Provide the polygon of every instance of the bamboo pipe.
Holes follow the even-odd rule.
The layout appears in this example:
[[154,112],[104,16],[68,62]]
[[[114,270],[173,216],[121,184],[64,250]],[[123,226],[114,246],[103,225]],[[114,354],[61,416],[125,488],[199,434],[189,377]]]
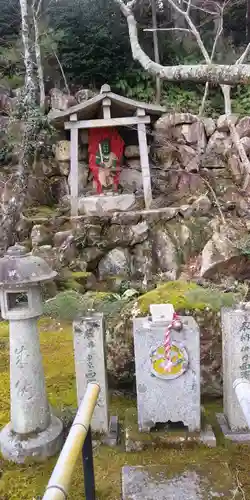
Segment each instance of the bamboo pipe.
[[54,469],[42,500],[66,500],[73,472],[75,467],[76,461],[84,443],[98,397],[100,390],[100,386],[94,382],[88,384],[87,389],[71,428]]

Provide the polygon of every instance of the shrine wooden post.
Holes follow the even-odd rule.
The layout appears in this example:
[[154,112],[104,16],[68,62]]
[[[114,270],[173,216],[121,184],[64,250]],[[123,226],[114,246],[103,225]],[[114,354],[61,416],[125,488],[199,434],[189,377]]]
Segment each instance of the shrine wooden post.
[[[140,157],[141,167],[143,187],[144,194],[145,208],[149,209],[151,205],[152,199],[151,181],[149,164],[148,149],[147,142],[146,127],[145,123],[137,123],[138,138]],[[145,116],[145,110],[138,108],[136,113],[138,117]]]
[[[71,216],[73,217],[78,215],[78,132],[79,128],[75,128],[71,127],[70,130],[70,184],[71,206]],[[70,116],[70,123],[77,123],[77,116],[78,115],[74,114]]]

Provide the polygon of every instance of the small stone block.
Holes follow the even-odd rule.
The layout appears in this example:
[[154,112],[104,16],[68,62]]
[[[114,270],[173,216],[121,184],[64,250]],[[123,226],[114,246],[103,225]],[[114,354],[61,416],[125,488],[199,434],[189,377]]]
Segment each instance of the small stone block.
[[216,437],[210,424],[206,425],[205,425],[204,429],[201,430],[200,437],[201,443],[210,448],[212,448],[216,447]]
[[152,317],[152,321],[155,322],[163,322],[172,321],[174,312],[174,308],[172,304],[151,304],[150,307],[150,312]]
[[118,416],[111,416],[110,419],[109,426],[109,430],[108,435],[104,437],[103,442],[105,444],[108,446],[113,447],[117,446],[119,441],[119,425]]
[[250,431],[246,432],[240,431],[239,432],[231,430],[228,424],[226,416],[222,413],[218,414],[216,414],[216,417],[221,430],[224,436],[224,438],[236,443],[249,444],[250,444]]

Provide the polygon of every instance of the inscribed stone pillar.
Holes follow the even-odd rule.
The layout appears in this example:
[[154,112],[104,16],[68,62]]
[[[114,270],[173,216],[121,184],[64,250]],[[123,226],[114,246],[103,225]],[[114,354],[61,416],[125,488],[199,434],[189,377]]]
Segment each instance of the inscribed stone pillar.
[[104,323],[103,314],[94,313],[92,315],[84,317],[73,323],[74,339],[74,349],[78,404],[79,406],[86,391],[87,383],[95,381],[100,385],[100,395],[92,419],[91,426],[94,431],[104,433],[108,433],[108,389],[107,385],[104,331]]
[[223,308],[221,312],[222,334],[223,373],[223,389],[224,413],[228,421],[231,431],[242,431],[247,430],[247,424],[237,399],[233,385],[234,381],[238,378],[245,378],[250,380],[250,311],[239,308],[235,309],[229,308]]

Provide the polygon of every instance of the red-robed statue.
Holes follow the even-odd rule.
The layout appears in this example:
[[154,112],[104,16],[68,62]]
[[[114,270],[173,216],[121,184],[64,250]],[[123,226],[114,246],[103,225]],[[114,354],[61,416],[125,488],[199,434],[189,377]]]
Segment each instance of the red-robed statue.
[[115,128],[101,128],[99,129],[89,129],[89,146],[88,150],[89,154],[89,167],[93,175],[93,182],[97,192],[99,194],[103,193],[103,188],[108,188],[112,187],[113,191],[117,191],[119,183],[120,168],[123,156],[124,142]]

